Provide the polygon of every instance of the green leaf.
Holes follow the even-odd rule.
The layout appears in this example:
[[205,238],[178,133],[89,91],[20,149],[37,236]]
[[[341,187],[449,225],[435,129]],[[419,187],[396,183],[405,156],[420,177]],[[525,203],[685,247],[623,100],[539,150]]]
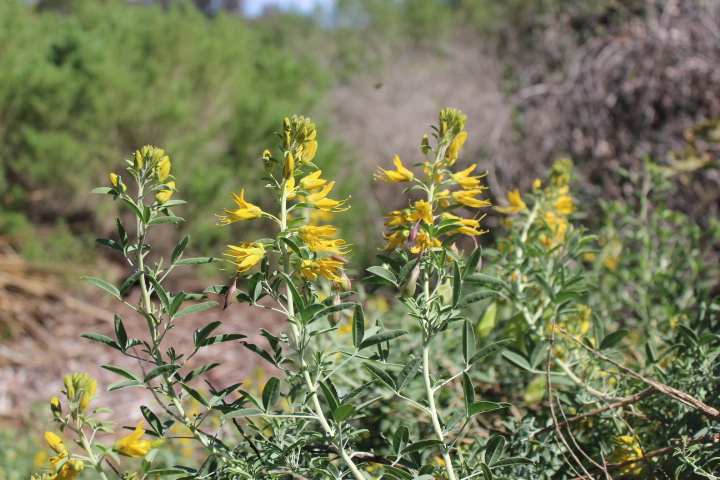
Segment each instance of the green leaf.
[[396,382],[397,386],[397,391],[399,392],[412,381],[417,374],[420,366],[422,362],[422,358],[416,357],[409,361],[405,366],[402,371],[398,374]]
[[396,391],[395,381],[392,378],[392,377],[383,370],[375,365],[367,362],[363,362],[363,366],[379,381],[385,385],[392,390]]
[[174,265],[177,260],[179,260],[185,249],[189,241],[190,238],[187,234],[176,246],[171,255],[170,263]]
[[498,293],[494,291],[483,291],[469,294],[459,301],[455,308],[458,310],[460,310],[472,304],[483,300],[489,298],[493,298],[497,297]]
[[463,388],[464,396],[465,407],[467,412],[470,412],[474,406],[475,402],[475,393],[474,386],[470,377],[467,372],[463,372],[462,375],[463,380],[462,384]]
[[104,365],[100,367],[117,374],[131,380],[135,380],[137,382],[142,384],[143,379],[140,375],[128,369],[121,367],[109,365]]
[[484,454],[484,458],[486,463],[491,466],[501,458],[506,446],[506,440],[500,435],[495,435],[487,442]]
[[272,408],[277,402],[279,398],[280,394],[280,380],[276,377],[271,377],[266,383],[262,395],[262,401],[265,412],[269,413]]
[[179,292],[176,296],[172,297],[172,301],[170,307],[169,315],[171,318],[175,316],[175,314],[182,304],[184,300],[186,295],[184,292]]
[[123,349],[123,352],[127,347],[127,335],[121,317],[115,313],[114,318],[114,323],[115,331],[119,346]]
[[477,247],[472,253],[468,259],[462,274],[463,280],[467,280],[475,271],[478,267],[480,263],[482,254],[482,247]]
[[220,365],[219,363],[215,363],[202,366],[193,370],[185,376],[182,380],[185,384],[186,383],[208,371]]
[[160,375],[168,373],[173,373],[182,367],[180,365],[172,364],[166,364],[157,367],[152,370],[147,374],[143,380],[145,384],[146,383]]
[[483,338],[487,337],[491,333],[495,326],[497,318],[497,303],[498,302],[494,301],[488,305],[484,311],[476,327],[475,331],[478,337]]
[[107,282],[98,278],[86,276],[81,277],[81,279],[87,282],[99,287],[115,296],[116,298],[120,298],[120,293],[118,289],[114,286]]
[[548,282],[546,278],[539,274],[538,273],[535,277],[542,287],[545,292],[546,292],[554,303],[556,299],[556,293],[554,289]]
[[161,422],[157,416],[146,406],[142,405],[140,408],[144,418],[145,418],[148,423],[152,428],[158,435],[162,436],[165,430]]
[[212,301],[208,301],[210,302],[205,302],[187,307],[174,315],[174,318],[178,318],[205,310],[219,305],[218,302]]
[[108,337],[104,335],[91,333],[86,333],[81,335],[81,337],[89,339],[109,346],[120,351],[124,350],[114,341]]
[[494,476],[489,466],[484,463],[480,463],[481,470],[483,471],[483,480],[494,480]]
[[206,407],[210,407],[209,403],[205,397],[196,390],[189,386],[184,383],[180,382],[181,387],[193,398]]
[[162,468],[158,469],[149,470],[145,475],[151,476],[155,475],[159,476],[176,475],[186,474],[186,471],[178,468]]
[[612,348],[621,342],[625,336],[627,336],[630,331],[626,329],[622,329],[615,332],[611,333],[604,338],[600,344],[599,350],[602,350]]
[[408,427],[404,425],[400,425],[391,437],[391,441],[394,451],[397,456],[400,456],[402,451],[407,445],[409,442],[409,431]]
[[125,380],[108,385],[107,391],[111,391],[129,387],[144,386],[141,382],[134,380]]
[[120,296],[124,295],[128,291],[130,287],[132,287],[143,274],[143,271],[137,271],[132,275],[125,280],[119,291]]
[[246,417],[251,416],[264,415],[265,413],[263,410],[255,408],[245,408],[238,410],[227,413],[222,416],[225,418],[231,418]]
[[379,266],[373,266],[368,268],[367,267],[367,271],[390,282],[393,285],[397,286],[397,280],[394,274],[387,269],[383,267]]
[[282,277],[286,284],[288,290],[292,296],[295,303],[297,310],[302,311],[305,307],[305,303],[300,295],[291,278],[286,275],[287,274],[281,273]]
[[170,310],[170,306],[168,297],[166,293],[160,284],[157,280],[153,275],[147,275],[148,280],[154,288],[156,296],[158,297],[166,312],[169,314]]
[[469,320],[465,319],[463,323],[462,338],[463,358],[467,366],[471,365],[469,362],[475,353],[476,342],[474,332],[473,326]]
[[500,460],[490,467],[492,468],[496,468],[514,465],[522,465],[535,464],[530,460],[523,457],[510,457]]
[[219,258],[209,257],[196,257],[194,258],[190,258],[178,260],[178,261],[174,263],[176,266],[193,265],[212,263],[219,262],[223,260]]
[[404,330],[391,330],[393,331],[388,331],[377,334],[364,339],[360,344],[359,349],[367,348],[376,344],[388,341],[403,335],[407,334],[408,332]]
[[355,305],[354,312],[352,322],[352,334],[353,344],[355,348],[359,348],[364,338],[365,328],[365,319],[363,310],[362,306],[359,302]]
[[201,346],[203,341],[216,329],[223,323],[219,321],[216,321],[196,330],[193,335],[194,341],[194,345],[196,349]]
[[521,354],[517,352],[509,350],[507,350],[502,353],[503,357],[511,363],[520,368],[532,372],[533,370],[530,364],[526,358]]
[[221,334],[223,335],[218,335],[210,337],[203,341],[201,346],[207,346],[225,342],[239,340],[246,338],[246,336],[241,334]]
[[178,223],[184,221],[184,219],[180,217],[172,216],[166,216],[164,217],[157,217],[148,222],[148,226],[160,224],[171,223]]
[[105,246],[120,252],[124,254],[124,250],[123,246],[111,239],[97,238],[96,241],[97,243]]
[[[697,346],[699,342],[699,338],[697,334],[691,329],[685,325],[681,323],[677,323],[676,327],[679,333],[688,340],[688,342],[694,346]],[[601,344],[601,349],[606,339],[611,336],[609,334]]]
[[480,413],[484,412],[498,409],[505,408],[511,404],[504,404],[484,401],[480,401],[473,404],[468,408],[468,416],[471,417]]
[[[385,473],[382,478],[388,477],[389,478],[394,478],[398,480],[414,480],[414,475],[400,468],[388,465],[383,465],[383,470]],[[399,456],[399,452],[397,455]]]
[[94,194],[105,194],[116,195],[118,194],[114,188],[106,187],[99,187],[94,189],[89,193]]
[[133,211],[140,220],[144,219],[143,213],[141,211],[137,205],[131,200],[126,198],[122,198],[122,201],[126,203]]
[[298,257],[303,258],[302,252],[300,248],[294,240],[288,237],[279,237],[281,241],[291,248],[290,249],[298,256]]
[[413,443],[404,448],[402,452],[403,456],[411,453],[421,451],[433,447],[444,445],[444,442],[439,440],[429,439],[427,440],[422,440]]
[[347,302],[345,303],[341,303],[337,305],[333,305],[329,307],[326,307],[313,315],[307,323],[310,324],[317,320],[333,313],[347,309],[352,308],[357,304],[353,303]]
[[477,284],[482,285],[488,285],[503,288],[507,287],[506,283],[500,279],[490,276],[483,274],[474,274],[465,278],[465,282]]
[[460,271],[459,262],[453,262],[453,271],[452,294],[452,308],[456,308],[458,302],[462,291],[462,281]]
[[339,397],[336,390],[334,386],[329,379],[325,381],[318,382],[321,388],[331,411],[335,410],[339,407],[340,403]]
[[456,409],[454,413],[450,417],[447,421],[445,425],[443,431],[448,434],[456,424],[462,419],[466,417],[467,409],[463,406]]
[[326,305],[322,303],[313,303],[304,308],[300,312],[300,316],[303,321],[307,322],[315,314],[332,305]]
[[338,422],[343,421],[354,414],[356,410],[356,406],[349,404],[340,406],[332,412],[334,420]]

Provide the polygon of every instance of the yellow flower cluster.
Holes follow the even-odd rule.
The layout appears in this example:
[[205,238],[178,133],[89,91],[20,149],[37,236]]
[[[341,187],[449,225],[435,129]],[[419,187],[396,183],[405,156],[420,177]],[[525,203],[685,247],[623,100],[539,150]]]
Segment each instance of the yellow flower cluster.
[[[615,448],[608,457],[609,462],[614,463],[622,463],[629,460],[643,456],[642,451],[636,439],[632,436],[624,435],[612,438]],[[643,464],[639,462],[634,462],[622,467],[618,471],[622,474],[640,475],[644,468]]]
[[[535,215],[530,215],[530,210],[517,189],[507,193],[507,198],[499,201],[505,206],[495,207],[496,211],[507,214],[525,214],[533,217],[534,221],[544,226],[549,230],[549,234],[541,234],[540,243],[546,247],[551,248],[564,242],[565,236],[569,226],[569,216],[577,209],[570,194],[568,183],[570,179],[573,167],[572,160],[561,158],[551,168],[548,186],[542,191],[542,182],[537,178],[533,183],[533,193],[538,197],[544,199],[543,204],[539,206]],[[509,220],[506,224],[511,228],[513,221]]]
[[[90,379],[87,373],[81,374],[76,372],[71,375],[64,377],[64,385],[66,389],[66,394],[69,401],[71,410],[83,413],[87,410],[89,403],[97,389],[97,380]],[[55,396],[51,400],[51,409],[54,415],[56,411],[61,411],[59,400]]]
[[457,235],[467,235],[473,237],[485,233],[480,227],[480,218],[467,219],[449,212],[462,207],[479,208],[490,206],[490,202],[479,197],[487,187],[481,185],[481,178],[486,175],[472,175],[478,165],[474,164],[463,170],[455,172],[449,169],[455,164],[459,153],[467,138],[464,128],[466,118],[459,110],[446,109],[441,111],[437,133],[438,145],[436,151],[431,147],[427,136],[423,137],[420,148],[426,155],[435,152],[434,160],[423,163],[424,180],[419,179],[414,173],[403,165],[401,160],[396,154],[393,160],[396,170],[388,170],[378,167],[376,179],[387,183],[402,182],[415,182],[428,194],[428,198],[416,202],[404,210],[392,211],[386,218],[385,225],[389,227],[389,234],[385,235],[387,242],[383,250],[390,250],[401,247],[407,243],[412,253],[418,253],[426,248],[439,247],[442,243],[439,237]]
[[[244,188],[239,195],[231,194],[238,208],[225,211],[225,215],[218,215],[220,225],[259,218],[267,218],[277,223],[283,236],[301,242],[300,247],[307,250],[309,258],[297,259],[293,263],[300,278],[315,280],[320,276],[336,282],[343,277],[342,266],[344,262],[330,257],[347,254],[349,246],[342,239],[334,238],[339,230],[323,223],[329,214],[345,211],[348,199],[336,200],[329,197],[335,183],[322,178],[322,171],[312,163],[318,148],[315,126],[308,118],[294,116],[283,121],[283,132],[279,135],[282,140],[282,160],[275,159],[268,149],[263,152],[262,160],[265,172],[270,176],[271,183],[267,186],[276,191],[281,208],[279,216],[273,215],[246,201]],[[237,245],[230,245],[226,255],[238,274],[246,272],[261,261],[269,251],[280,251],[285,247],[278,243],[243,242]],[[290,223],[291,215],[296,209],[308,217],[303,221],[296,218]],[[272,175],[276,165],[282,164],[282,169],[279,176]]]
[[[172,189],[162,189],[158,191],[155,198],[158,205],[162,205],[168,201],[175,190],[175,182],[170,174],[171,163],[169,157],[165,155],[164,150],[153,146],[145,146],[135,152],[133,160],[128,160],[129,168],[130,173],[142,184],[149,181],[153,189],[154,188],[164,184]],[[121,177],[114,173],[110,173],[110,180],[111,184],[116,190],[120,194],[126,191],[127,187],[123,182]]]
[[76,478],[84,468],[84,463],[82,460],[72,459],[69,451],[60,437],[50,431],[46,431],[44,435],[47,442],[51,449],[55,451],[57,455],[49,459],[50,463],[57,472],[53,475],[45,477],[48,480],[72,480]]

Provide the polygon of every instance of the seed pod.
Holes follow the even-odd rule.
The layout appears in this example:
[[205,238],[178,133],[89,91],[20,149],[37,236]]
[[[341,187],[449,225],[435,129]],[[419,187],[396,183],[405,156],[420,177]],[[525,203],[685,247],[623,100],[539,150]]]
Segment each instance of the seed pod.
[[410,274],[410,275],[400,288],[400,294],[402,298],[408,298],[414,296],[415,293],[420,270],[420,262],[419,259]]

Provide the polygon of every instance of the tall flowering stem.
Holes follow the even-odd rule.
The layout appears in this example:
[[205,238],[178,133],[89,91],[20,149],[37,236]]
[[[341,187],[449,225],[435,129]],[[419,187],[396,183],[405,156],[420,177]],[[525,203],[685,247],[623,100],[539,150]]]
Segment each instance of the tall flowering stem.
[[[436,395],[442,385],[435,385],[431,355],[433,339],[447,330],[448,321],[465,305],[486,297],[481,295],[460,300],[463,280],[470,279],[479,263],[480,251],[477,247],[468,263],[464,260],[455,243],[462,236],[470,237],[476,246],[475,237],[485,232],[480,229],[480,218],[457,215],[451,212],[456,210],[475,209],[489,206],[490,202],[481,198],[481,194],[487,187],[481,185],[482,175],[472,175],[476,164],[458,172],[453,168],[468,134],[464,130],[466,117],[458,110],[446,109],[441,111],[438,126],[433,128],[437,146],[433,149],[426,135],[421,142],[421,150],[429,159],[413,166],[423,168],[424,179],[420,178],[402,164],[396,155],[393,162],[397,169],[393,171],[379,168],[376,179],[388,183],[407,182],[415,184],[404,191],[419,190],[425,191],[425,199],[410,204],[407,209],[390,212],[386,224],[389,228],[385,250],[396,254],[403,261],[414,265],[411,270],[405,269],[397,272],[401,298],[409,309],[411,315],[419,320],[423,331],[421,365],[427,406],[422,409],[428,413],[436,439],[442,442],[440,450],[448,480],[456,480],[457,476],[451,455],[451,444],[439,418]],[[466,415],[470,416],[473,399],[467,398]],[[416,295],[416,286],[419,279],[423,287]],[[452,299],[446,299],[448,292]]]

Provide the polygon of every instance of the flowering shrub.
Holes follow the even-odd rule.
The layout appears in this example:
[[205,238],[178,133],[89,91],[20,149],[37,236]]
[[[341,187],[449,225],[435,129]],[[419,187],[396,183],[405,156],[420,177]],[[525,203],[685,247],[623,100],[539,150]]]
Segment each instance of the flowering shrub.
[[[717,383],[696,384],[687,372],[698,368],[713,379],[719,372],[720,339],[709,327],[717,308],[705,306],[690,322],[691,301],[672,312],[687,323],[658,322],[660,332],[676,345],[660,352],[658,342],[649,341],[643,362],[621,350],[632,332],[596,313],[602,308],[594,296],[601,268],[617,272],[624,260],[614,251],[606,252],[608,241],[575,228],[570,220],[577,209],[570,187],[573,163],[563,158],[524,195],[515,189],[497,208],[508,233],[484,253],[476,239],[488,231],[480,224],[489,206],[482,174],[475,174],[476,164],[460,170],[457,159],[467,137],[464,114],[445,108],[431,134],[419,143],[425,160],[413,163],[393,157],[394,170],[378,167],[377,181],[404,184],[412,198],[405,209],[387,212],[384,236],[387,242],[365,278],[348,278],[352,248],[331,224],[335,214],[350,215],[350,199],[333,198],[333,184],[314,161],[318,146],[316,126],[305,116],[284,119],[277,156],[265,149],[261,158],[264,185],[274,200],[272,204],[247,197],[245,186],[231,196],[235,205],[218,216],[219,229],[236,222],[268,222],[276,228],[271,238],[237,238],[220,259],[211,257],[182,258],[190,238],[184,237],[170,253],[149,262],[151,232],[156,225],[184,221],[171,210],[185,203],[174,196],[183,179],[171,176],[171,161],[163,150],[148,145],[135,153],[125,174],[110,174],[110,186],[93,190],[122,202],[137,217],[132,240],[118,218],[118,238],[97,241],[123,254],[131,270],[120,288],[94,276],[83,278],[122,301],[147,322],[144,339],[129,338],[121,316],[114,315],[115,338],[92,333],[83,335],[140,362],[143,373],[112,365],[102,367],[123,377],[107,389],[143,388],[162,399],[163,411],[142,407],[143,420],[132,433],[106,446],[95,439],[95,432],[113,433],[110,422],[87,416],[98,383],[79,373],[65,378],[65,402],[53,397],[50,407],[61,431],[72,433],[82,453],[71,451],[53,431],[45,439],[57,455],[50,459],[53,471],[41,479],[73,480],[87,466],[105,480],[110,470],[128,480],[136,476],[175,475],[184,478],[381,478],[396,479],[543,478],[569,478],[579,472],[586,478],[615,471],[632,476],[655,472],[642,434],[654,431],[645,421],[667,414],[686,438],[676,456],[683,464],[672,468],[705,472],[708,462],[691,446],[719,438],[717,410],[704,402]],[[179,319],[220,305],[206,296],[215,294],[227,309],[237,302],[268,310],[286,319],[287,328],[280,335],[261,330],[267,346],[250,344],[241,333],[212,335],[222,322],[212,321],[192,332],[193,350],[184,353],[167,346],[166,335]],[[202,391],[197,382],[218,363],[190,369],[187,362],[201,350],[230,341],[263,359],[283,376],[271,376],[258,391],[230,377],[225,388]],[[229,284],[210,286],[202,295],[168,291],[164,282],[177,267],[218,262],[231,274]],[[154,466],[159,449],[179,436],[194,440],[206,458],[199,468],[181,464]],[[140,472],[118,473],[132,457],[142,458]],[[135,284],[142,292],[138,305],[129,304],[124,295]],[[380,309],[378,291],[399,298],[396,304]],[[604,288],[620,299],[621,283],[605,282]],[[111,412],[96,406],[91,414]],[[352,283],[369,286],[352,291]]]

